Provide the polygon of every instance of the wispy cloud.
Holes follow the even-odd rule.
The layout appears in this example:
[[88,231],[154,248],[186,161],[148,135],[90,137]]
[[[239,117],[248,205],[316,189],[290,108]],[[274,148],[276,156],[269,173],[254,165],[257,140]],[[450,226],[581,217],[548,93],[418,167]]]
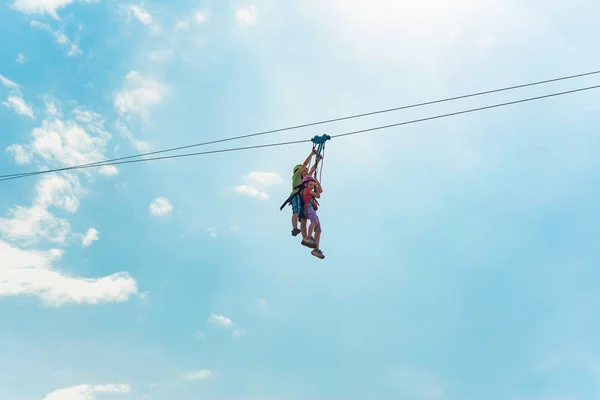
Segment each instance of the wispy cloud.
[[153,34],[159,34],[163,31],[160,26],[154,19],[151,13],[145,8],[143,4],[138,5],[132,4],[122,4],[121,7],[127,15],[127,20],[135,19],[143,25],[150,29]]
[[209,318],[209,322],[216,325],[229,329],[234,328],[235,324],[232,320],[222,315],[220,315],[212,314]]
[[235,187],[235,191],[239,194],[246,195],[244,196],[255,198],[262,200],[266,200],[269,198],[268,194],[248,185],[239,185]]
[[16,112],[17,114],[26,116],[34,120],[34,116],[32,107],[26,103],[22,96],[14,95],[10,95],[5,102],[1,103],[6,107]]
[[13,81],[0,74],[0,83],[4,86],[8,88],[15,89],[19,89],[19,85]]
[[100,167],[98,171],[99,174],[105,176],[115,176],[119,174],[119,172],[118,168],[113,165],[107,165]]
[[149,12],[145,10],[143,5],[125,4],[127,5],[122,5],[130,14],[132,16],[136,18],[140,22],[145,25],[150,25],[153,21],[153,17]]
[[214,375],[211,371],[206,369],[190,372],[183,374],[183,378],[187,380],[192,381],[205,380],[213,377]]
[[25,63],[27,60],[23,53],[19,53],[16,60],[17,63]]
[[277,173],[271,172],[254,171],[249,173],[247,178],[251,183],[267,187],[269,186],[281,184],[283,181],[281,177]]
[[73,43],[69,37],[61,31],[53,29],[50,25],[33,20],[30,23],[31,26],[35,28],[44,30],[50,33],[53,37],[56,42],[68,49],[68,56],[77,56],[83,54],[81,50],[76,43]]
[[145,141],[141,140],[135,138],[131,132],[127,127],[122,121],[117,121],[115,125],[116,130],[129,140],[133,147],[137,150],[141,152],[148,152],[151,147],[149,143]]
[[28,151],[26,151],[22,145],[18,144],[14,144],[7,147],[6,152],[10,153],[13,157],[15,161],[18,165],[22,165],[30,163],[32,159],[32,154]]
[[16,157],[19,164],[32,159],[33,155],[39,156],[46,162],[57,163],[61,166],[71,166],[101,161],[105,159],[104,153],[111,136],[104,128],[104,120],[98,113],[86,112],[87,119],[80,114],[73,120],[63,120],[57,117],[50,117],[44,121],[32,131],[32,141],[28,144],[23,145],[19,144],[12,145],[8,150]]

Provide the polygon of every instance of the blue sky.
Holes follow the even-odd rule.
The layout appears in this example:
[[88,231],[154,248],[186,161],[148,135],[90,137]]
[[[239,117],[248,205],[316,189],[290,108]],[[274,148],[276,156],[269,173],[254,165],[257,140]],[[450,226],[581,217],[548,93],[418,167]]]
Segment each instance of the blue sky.
[[[0,398],[14,400],[194,400],[395,399],[418,400],[584,400],[600,397],[600,314],[598,237],[599,231],[598,92],[591,91],[334,140],[327,147],[320,212],[324,260],[316,259],[290,235],[290,209],[277,210],[290,191],[291,169],[305,158],[311,146],[301,145],[125,165],[0,182]],[[69,0],[11,0],[0,6],[0,122],[1,174],[73,165],[544,79],[599,69],[600,3],[592,1],[452,1],[335,0],[282,2],[207,1],[133,2]],[[334,134],[596,84],[600,77],[587,78],[228,143],[211,149],[304,139],[323,133]]]

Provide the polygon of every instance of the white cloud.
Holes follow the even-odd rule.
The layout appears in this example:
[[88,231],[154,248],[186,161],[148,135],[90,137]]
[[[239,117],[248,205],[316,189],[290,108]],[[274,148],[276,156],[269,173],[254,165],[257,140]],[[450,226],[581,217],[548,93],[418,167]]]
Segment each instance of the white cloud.
[[269,172],[253,171],[249,173],[245,179],[248,183],[248,184],[236,186],[235,191],[240,194],[262,200],[268,200],[269,195],[256,187],[267,187],[280,184],[284,181],[282,179],[277,173]]
[[70,231],[70,225],[66,220],[55,216],[47,210],[51,207],[62,209],[72,213],[76,211],[79,205],[77,194],[81,192],[79,181],[74,175],[65,174],[63,178],[52,173],[41,178],[36,185],[36,195],[30,207],[17,206],[8,211],[9,218],[0,218],[0,235],[8,240],[25,244],[32,244],[42,239],[46,239],[55,243],[64,243]]
[[237,193],[250,197],[253,197],[262,200],[267,200],[269,196],[265,193],[254,188],[254,187],[247,185],[238,185],[235,189]]
[[25,63],[27,59],[26,58],[23,53],[19,53],[17,58],[16,61],[18,63]]
[[96,113],[86,110],[80,107],[74,109],[73,112],[76,120],[88,124],[90,124],[96,127],[101,127],[104,123],[104,121],[100,115]]
[[232,335],[236,337],[240,337],[246,334],[246,331],[243,329],[237,329],[232,332]]
[[134,18],[143,25],[149,29],[152,34],[158,34],[162,33],[162,29],[158,23],[154,19],[151,13],[146,10],[143,4],[138,5],[130,4],[122,4],[121,8],[125,11],[127,20]]
[[94,228],[90,228],[85,235],[82,240],[82,247],[87,247],[91,246],[92,242],[95,241],[99,240],[99,232]]
[[64,243],[70,231],[70,224],[64,219],[56,217],[45,208],[38,205],[34,205],[29,208],[17,206],[8,211],[9,218],[0,218],[0,235],[8,240],[22,243],[27,245],[32,244],[42,239],[47,239],[54,243]]
[[[46,303],[57,307],[66,303],[84,303],[91,304],[126,301],[131,295],[138,293],[137,282],[124,271],[100,278],[86,278],[74,277],[55,268],[52,264],[62,257],[63,249],[44,251],[22,248],[43,240],[53,243],[65,244],[70,232],[70,226],[67,220],[57,217],[50,212],[51,207],[73,213],[79,208],[79,197],[85,192],[76,173],[58,174],[47,174],[37,181],[30,207],[17,206],[9,210],[7,218],[0,218],[0,253],[2,260],[0,264],[0,296],[36,296]],[[31,162],[34,155],[46,162],[51,161],[66,165],[96,161],[104,158],[102,152],[110,136],[103,128],[103,119],[97,114],[79,108],[75,111],[76,121],[63,121],[57,118],[43,121],[41,126],[32,131],[33,140],[27,145],[14,144],[7,149],[19,163]],[[88,232],[82,243],[93,240],[97,234],[96,230]],[[99,391],[106,389],[100,386],[93,389]],[[53,394],[51,398],[57,399],[59,395]],[[79,124],[85,125],[85,131]]]
[[83,54],[83,53],[76,43],[75,44],[71,43],[70,45],[69,43],[69,50],[68,55],[71,56],[79,55]]
[[283,180],[277,173],[267,172],[254,171],[248,174],[248,179],[251,183],[256,184],[262,186],[269,186],[281,184]]
[[42,23],[34,20],[29,23],[32,27],[48,31],[53,37],[56,42],[68,48],[68,55],[71,56],[81,55],[82,51],[81,50],[76,43],[72,43],[68,36],[62,32],[54,29],[48,24]]
[[208,321],[213,324],[221,326],[228,329],[234,327],[235,323],[230,319],[226,317],[221,315],[211,314],[211,315]]
[[37,194],[34,204],[38,205],[45,208],[52,206],[57,208],[61,208],[72,213],[76,211],[80,205],[76,195],[80,190],[81,186],[76,176],[70,174],[66,174],[62,177],[55,174],[48,174],[39,180],[36,186]]
[[[26,164],[32,162],[35,156],[42,160],[45,169],[56,164],[61,167],[98,161],[105,159],[103,153],[110,136],[103,128],[103,120],[99,115],[79,108],[75,113],[79,121],[64,121],[55,117],[49,120],[44,120],[39,127],[33,128],[32,139],[29,144],[13,144],[5,150],[14,157],[17,164]],[[0,236],[7,240],[27,245],[33,244],[38,241],[44,239],[54,243],[65,243],[70,231],[70,225],[65,219],[57,217],[50,212],[51,207],[63,209],[71,213],[76,211],[79,206],[78,198],[84,191],[76,175],[72,174],[48,174],[38,181],[36,188],[36,194],[29,207],[17,206],[9,210],[6,218],[0,218]],[[53,114],[59,114],[52,102]]]
[[152,107],[158,105],[163,101],[166,91],[165,87],[153,79],[144,77],[138,71],[131,71],[126,76],[123,88],[116,93],[114,100],[114,108],[123,116],[134,114],[140,115],[146,120],[149,116],[149,112]]
[[116,384],[94,385],[85,384],[55,391],[45,396],[42,400],[95,400],[97,393],[109,394],[128,393],[131,391],[130,385],[124,384]]
[[187,380],[192,380],[192,381],[209,379],[209,378],[213,377],[214,374],[209,370],[204,369],[202,370],[196,371],[184,374],[183,377]]
[[243,8],[238,8],[235,13],[236,20],[239,25],[246,26],[250,26],[256,24],[258,16],[257,10],[255,6],[251,4],[251,6]]
[[72,4],[75,0],[16,0],[11,6],[11,8],[22,13],[29,14],[46,14],[55,19],[60,19],[57,14],[57,10],[65,7],[70,4]]
[[150,213],[155,216],[159,217],[168,215],[172,210],[173,208],[168,199],[163,197],[158,197],[150,204],[148,208]]
[[[95,304],[109,302],[123,302],[138,291],[136,281],[126,273],[122,272],[99,278],[78,278],[66,275],[52,268],[52,262],[62,258],[63,250],[55,249],[46,252],[38,251],[25,251],[0,240],[0,254],[2,254],[2,262],[0,266],[0,296],[32,295],[37,296],[46,303],[57,307],[69,303],[80,303]],[[50,397],[50,399],[57,399],[60,397]]]
[[93,120],[86,124],[85,129],[77,122],[69,120],[65,121],[57,118],[49,120],[44,120],[41,125],[32,131],[33,141],[26,145],[11,146],[11,152],[18,158],[17,162],[32,158],[32,154],[36,154],[48,162],[55,162],[63,166],[72,166],[105,160],[103,153],[110,138],[110,134],[102,129],[103,121]]
[[8,88],[14,89],[18,89],[19,87],[20,86],[11,80],[0,74],[0,83],[2,83],[2,85]]
[[31,106],[27,105],[25,101],[21,96],[15,95],[10,95],[7,99],[7,101],[1,103],[8,108],[14,110],[18,114],[30,117],[32,119],[34,119],[33,110]]
[[106,165],[108,166],[104,166],[100,167],[98,172],[100,175],[107,176],[115,176],[119,174],[119,169],[118,171],[117,167],[110,165]]
[[61,113],[56,106],[54,102],[50,101],[46,101],[46,114],[47,118],[62,118],[62,114]]

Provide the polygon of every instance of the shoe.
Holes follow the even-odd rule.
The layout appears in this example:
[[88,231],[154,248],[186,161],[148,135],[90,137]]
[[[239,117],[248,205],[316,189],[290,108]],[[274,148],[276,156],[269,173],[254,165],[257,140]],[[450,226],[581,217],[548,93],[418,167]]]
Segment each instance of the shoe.
[[316,243],[312,237],[301,240],[303,241],[301,243],[301,244],[307,247],[315,249],[314,248],[316,247]]
[[317,250],[315,249],[310,253],[314,256],[321,259],[324,259],[325,257],[322,252],[321,250]]
[[301,230],[297,228],[294,228],[292,231],[292,236],[297,236],[300,232],[301,234]]

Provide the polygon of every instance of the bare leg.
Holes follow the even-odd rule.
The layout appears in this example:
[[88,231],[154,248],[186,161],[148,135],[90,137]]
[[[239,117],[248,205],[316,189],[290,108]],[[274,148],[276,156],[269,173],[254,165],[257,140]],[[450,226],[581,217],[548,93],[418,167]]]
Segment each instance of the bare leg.
[[307,236],[307,225],[306,218],[303,218],[300,224],[301,224],[301,231],[303,239],[305,239],[310,236]]
[[311,237],[313,236],[313,232],[317,222],[311,221],[311,223],[308,229],[308,236],[306,237]]
[[321,230],[320,228],[316,230],[315,231],[315,237],[314,237],[316,245],[315,249],[318,251],[319,249],[320,251],[320,242]]
[[298,213],[293,213],[292,218],[292,225],[293,229],[297,229],[298,225]]

